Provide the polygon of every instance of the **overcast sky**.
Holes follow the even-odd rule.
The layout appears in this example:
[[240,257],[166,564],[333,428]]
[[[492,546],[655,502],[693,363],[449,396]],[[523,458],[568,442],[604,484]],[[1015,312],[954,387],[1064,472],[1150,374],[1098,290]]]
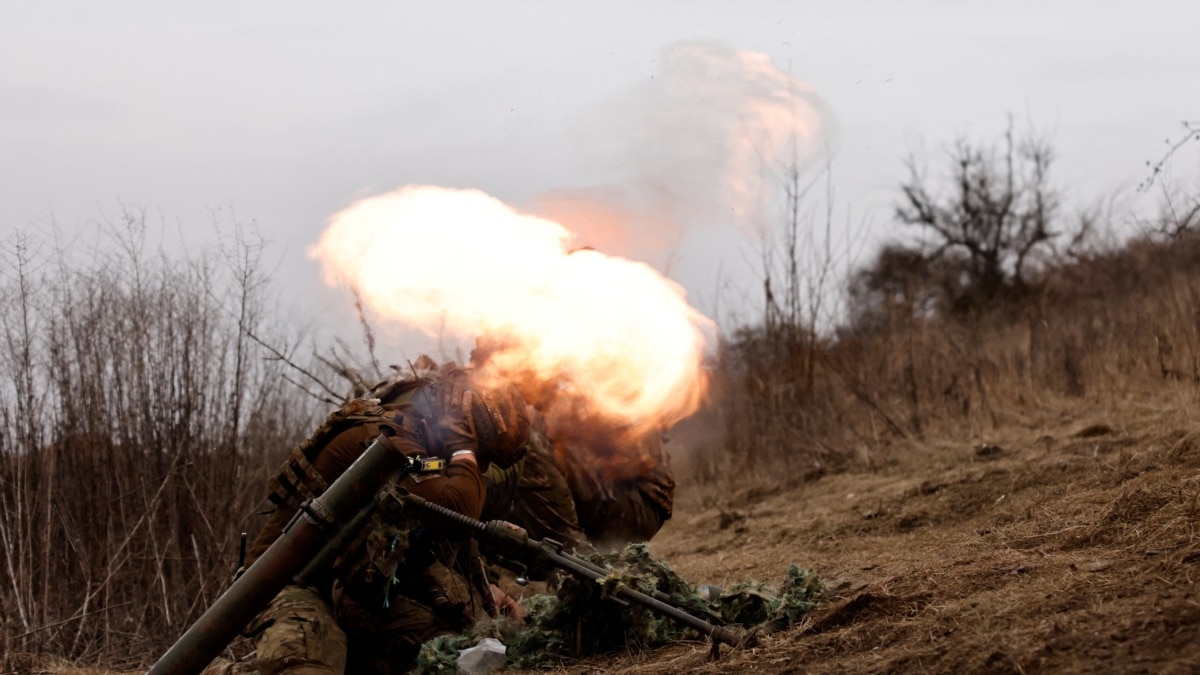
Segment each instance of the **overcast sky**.
[[[776,68],[809,85],[826,109],[839,223],[860,223],[878,235],[888,228],[906,153],[922,146],[934,155],[960,135],[991,142],[1003,131],[1009,113],[1047,136],[1058,150],[1055,178],[1077,205],[1138,184],[1186,120],[1200,120],[1200,1],[901,2],[897,1],[587,2],[16,2],[0,3],[0,232],[54,225],[70,233],[127,203],[159,213],[168,226],[208,236],[213,211],[231,209],[272,241],[292,302],[318,291],[317,267],[303,255],[331,215],[357,197],[415,183],[481,189],[519,208],[549,191],[613,182],[611,155],[630,150],[628,133],[605,120],[612,105],[653,84],[665,49],[680,42],[700,40],[768,56]],[[718,267],[727,275],[747,258],[747,250],[723,241],[720,246],[693,245],[671,271],[709,311]],[[1176,178],[1195,184],[1199,153],[1192,149],[1173,166]]]

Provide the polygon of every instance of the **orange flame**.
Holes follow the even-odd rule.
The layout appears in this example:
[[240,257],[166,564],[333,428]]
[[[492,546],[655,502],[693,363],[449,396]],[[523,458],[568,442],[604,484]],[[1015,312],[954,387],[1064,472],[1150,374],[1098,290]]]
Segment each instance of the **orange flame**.
[[714,324],[686,302],[684,290],[647,265],[585,249],[569,252],[572,234],[557,222],[518,212],[482,191],[410,185],[390,193],[360,200],[331,217],[319,241],[309,249],[309,256],[320,261],[327,284],[349,284],[382,318],[435,335],[443,331],[454,337],[488,336],[501,339],[507,347],[489,362],[504,376],[536,376],[540,381],[566,385],[568,392],[583,398],[601,414],[644,429],[671,424],[696,411],[706,387],[702,361]]

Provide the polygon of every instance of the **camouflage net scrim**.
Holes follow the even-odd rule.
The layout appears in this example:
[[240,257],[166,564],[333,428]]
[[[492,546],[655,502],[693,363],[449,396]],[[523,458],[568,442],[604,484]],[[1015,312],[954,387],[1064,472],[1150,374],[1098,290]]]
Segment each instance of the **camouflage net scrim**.
[[440,637],[423,644],[418,660],[418,673],[455,673],[459,651],[475,645],[484,637],[495,637],[507,646],[506,667],[526,669],[553,667],[572,659],[619,650],[657,647],[677,640],[705,640],[700,633],[632,602],[626,605],[606,599],[606,592],[621,583],[646,593],[659,591],[670,596],[674,604],[697,617],[719,625],[735,626],[760,634],[789,628],[814,608],[824,586],[812,572],[791,564],[781,585],[773,590],[758,582],[734,584],[714,601],[706,601],[666,564],[651,557],[644,544],[632,544],[620,553],[589,555],[590,560],[615,571],[599,583],[568,577],[563,579],[556,596],[538,595],[522,601],[526,614],[524,621],[502,621],[478,626],[465,634]]

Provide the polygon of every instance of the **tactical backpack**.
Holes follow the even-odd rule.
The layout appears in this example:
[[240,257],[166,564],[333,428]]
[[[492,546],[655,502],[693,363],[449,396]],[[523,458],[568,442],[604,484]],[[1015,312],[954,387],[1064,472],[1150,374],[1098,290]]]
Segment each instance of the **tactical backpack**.
[[303,502],[320,495],[328,488],[328,481],[313,467],[312,463],[329,442],[340,434],[359,424],[373,423],[399,432],[394,416],[407,401],[381,405],[376,399],[353,399],[331,413],[323,424],[306,440],[294,449],[275,476],[269,482],[269,500],[280,508],[299,509]]

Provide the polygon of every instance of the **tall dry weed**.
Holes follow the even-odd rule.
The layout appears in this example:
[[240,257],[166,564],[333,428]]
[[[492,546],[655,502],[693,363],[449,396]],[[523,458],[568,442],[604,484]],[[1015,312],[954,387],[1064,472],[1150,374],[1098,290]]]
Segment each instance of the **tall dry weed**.
[[128,663],[132,668],[170,642],[216,598],[236,565],[237,533],[257,527],[249,522],[262,497],[266,469],[310,430],[315,406],[283,379],[283,363],[258,347],[249,334],[284,342],[284,330],[275,323],[261,266],[262,244],[239,230],[224,248],[175,258],[149,248],[145,216],[127,211],[90,250],[54,250],[28,234],[9,237],[0,254],[0,604],[4,650],[0,668],[21,653],[52,653],[76,662]]

